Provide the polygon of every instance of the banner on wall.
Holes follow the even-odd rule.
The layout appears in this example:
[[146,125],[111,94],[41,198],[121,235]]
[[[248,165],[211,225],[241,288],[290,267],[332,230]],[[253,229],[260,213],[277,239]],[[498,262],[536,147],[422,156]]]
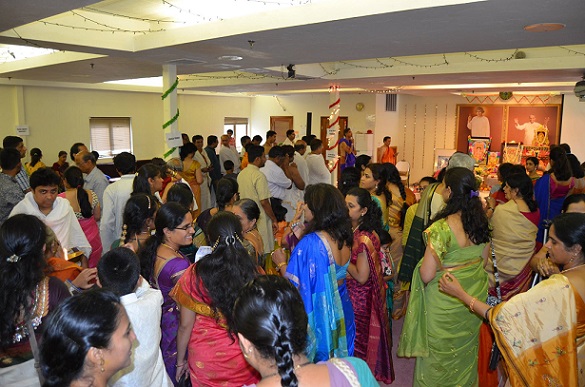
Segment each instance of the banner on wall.
[[29,136],[30,134],[30,129],[28,125],[23,125],[21,126],[17,126],[16,129],[16,134],[19,136]]
[[170,132],[172,133],[167,133],[165,134],[167,143],[167,146],[170,148],[183,146],[182,136],[180,132]]

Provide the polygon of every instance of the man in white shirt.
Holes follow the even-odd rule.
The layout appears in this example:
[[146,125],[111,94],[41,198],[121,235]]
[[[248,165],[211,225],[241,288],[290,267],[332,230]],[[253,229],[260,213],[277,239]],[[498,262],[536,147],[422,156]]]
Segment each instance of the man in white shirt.
[[226,173],[224,166],[224,161],[229,160],[234,163],[234,173],[240,173],[240,167],[239,169],[240,163],[239,156],[236,149],[231,147],[229,143],[230,138],[226,135],[221,135],[221,142],[222,146],[220,150],[219,156],[221,167],[221,173],[224,174]]
[[326,165],[323,156],[323,145],[321,139],[315,139],[311,141],[311,152],[306,158],[306,162],[308,167],[309,173],[308,185],[322,183],[331,184],[331,174]]
[[286,175],[283,169],[283,166],[285,157],[285,153],[282,147],[278,146],[274,146],[269,153],[269,157],[264,166],[259,170],[267,177],[268,186],[272,197],[282,200],[286,198],[287,190],[291,190],[293,183]]
[[294,146],[295,150],[294,163],[296,164],[300,174],[302,178],[306,185],[308,185],[309,177],[309,171],[307,163],[304,157],[307,149],[307,144],[302,140],[297,140]]
[[482,107],[478,106],[475,110],[476,117],[472,117],[471,114],[468,117],[468,121],[467,126],[470,131],[471,129],[471,137],[490,137],[490,124],[488,118],[483,115],[485,112]]
[[290,129],[286,131],[286,138],[283,142],[282,145],[287,145],[294,146],[294,142],[296,135],[293,129]]
[[14,206],[9,217],[19,214],[26,214],[35,216],[52,229],[62,246],[68,250],[75,247],[80,249],[88,259],[90,255],[92,248],[85,235],[79,223],[69,202],[65,199],[57,196],[61,179],[52,169],[44,167],[37,170],[31,175],[30,180],[32,191],[26,194],[23,200]]
[[[304,159],[301,155],[295,152],[295,147],[287,146],[283,146],[287,158],[286,158],[284,163],[288,165],[285,172],[287,176],[292,180],[293,184],[292,188],[288,190],[283,205],[287,210],[285,217],[286,222],[292,221],[298,207],[299,203],[304,201],[304,190],[308,180],[308,168]],[[304,147],[304,145],[300,145],[300,147]]]
[[100,223],[100,235],[104,252],[109,251],[113,242],[121,237],[123,222],[122,214],[127,201],[133,189],[133,184],[136,168],[136,163],[135,156],[127,152],[123,152],[114,157],[114,165],[117,171],[121,176],[118,181],[108,186],[104,192],[102,215]]
[[103,196],[105,189],[109,186],[109,181],[105,175],[96,165],[96,160],[94,155],[86,150],[80,152],[75,155],[75,162],[84,175],[84,188],[91,190],[96,193],[101,207],[103,207]]
[[133,346],[132,365],[119,371],[110,378],[108,385],[114,387],[154,386],[171,387],[174,385],[166,371],[160,346],[161,334],[161,327],[160,323],[162,310],[163,298],[161,291],[150,287],[149,283],[140,276],[140,268],[139,259],[133,251],[123,246],[110,251],[103,256],[98,265],[98,285],[113,292],[120,297],[121,302],[125,309],[137,339]]
[[540,127],[547,128],[547,124],[550,118],[546,117],[544,121],[544,126],[536,121],[536,116],[532,114],[528,116],[530,121],[523,124],[520,124],[518,119],[514,117],[515,127],[518,130],[524,130],[524,135],[523,146],[533,146],[534,139],[536,132]]

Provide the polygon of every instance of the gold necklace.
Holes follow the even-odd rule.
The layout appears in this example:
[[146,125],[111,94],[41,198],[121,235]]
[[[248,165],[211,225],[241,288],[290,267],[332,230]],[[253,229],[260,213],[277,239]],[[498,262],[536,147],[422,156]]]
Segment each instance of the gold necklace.
[[[311,361],[307,361],[307,362],[294,366],[294,369],[295,371],[307,365],[312,364],[312,362]],[[279,373],[277,372],[270,374],[262,377],[262,379],[266,379],[277,375]]]
[[170,246],[165,243],[161,243],[161,246],[164,246],[168,248],[169,249],[170,249],[178,255],[179,255],[179,252],[178,251],[174,249]]
[[576,269],[580,267],[585,266],[585,263],[578,265],[568,269],[563,270],[561,273],[561,274],[572,270]]

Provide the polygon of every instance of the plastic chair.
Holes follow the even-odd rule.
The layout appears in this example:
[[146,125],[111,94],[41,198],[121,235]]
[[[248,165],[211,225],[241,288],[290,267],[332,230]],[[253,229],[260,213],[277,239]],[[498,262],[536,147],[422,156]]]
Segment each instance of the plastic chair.
[[406,187],[409,187],[410,171],[410,163],[404,160],[403,160],[396,163],[396,167],[398,170],[401,177],[401,179],[403,183]]

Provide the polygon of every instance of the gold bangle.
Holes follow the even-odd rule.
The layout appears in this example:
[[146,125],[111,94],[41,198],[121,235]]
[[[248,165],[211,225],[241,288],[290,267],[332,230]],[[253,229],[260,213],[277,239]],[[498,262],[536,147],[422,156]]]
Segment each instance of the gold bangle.
[[277,270],[280,271],[283,266],[287,265],[287,262],[283,262],[281,263],[276,265]]
[[469,307],[470,311],[474,312],[475,314],[474,307],[473,309],[475,302],[476,300],[477,302],[477,298],[474,297],[470,302]]

